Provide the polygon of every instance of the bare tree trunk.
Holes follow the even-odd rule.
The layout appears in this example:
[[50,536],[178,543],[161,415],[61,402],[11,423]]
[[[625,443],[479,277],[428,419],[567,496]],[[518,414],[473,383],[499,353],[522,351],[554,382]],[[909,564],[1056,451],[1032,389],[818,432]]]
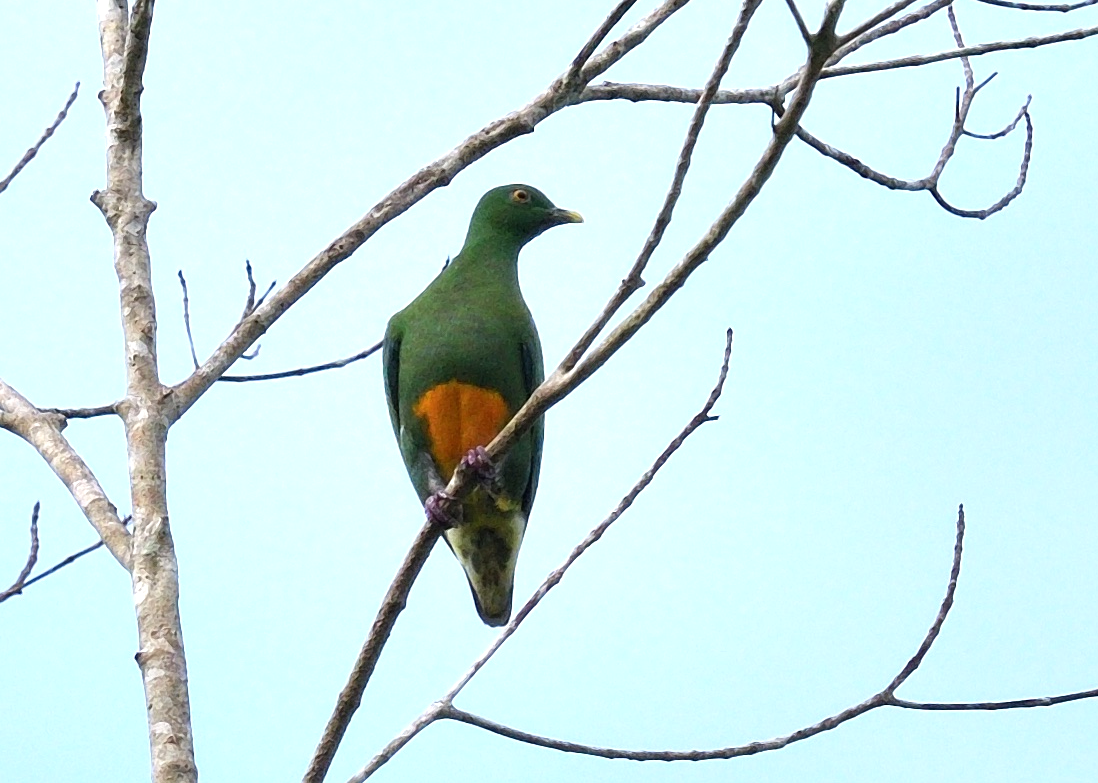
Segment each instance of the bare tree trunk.
[[169,391],[159,381],[156,348],[156,317],[146,232],[149,218],[156,205],[144,197],[142,190],[142,126],[140,100],[153,8],[153,0],[137,0],[130,16],[125,0],[100,0],[98,5],[100,37],[104,63],[104,89],[101,96],[107,119],[107,188],[92,195],[113,233],[115,270],[119,281],[127,375],[126,396],[117,409],[125,422],[133,522],[132,583],[140,646],[135,658],[141,670],[145,692],[154,783],[184,783],[197,780],[191,729],[186,665],[178,603],[178,567],[168,521],[165,460],[169,420],[166,410]]

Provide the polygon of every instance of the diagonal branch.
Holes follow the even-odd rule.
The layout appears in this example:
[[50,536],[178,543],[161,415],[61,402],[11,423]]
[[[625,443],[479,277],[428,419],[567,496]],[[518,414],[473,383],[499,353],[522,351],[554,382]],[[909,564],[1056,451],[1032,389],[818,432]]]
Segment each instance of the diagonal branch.
[[404,609],[412,586],[441,533],[438,526],[429,521],[420,529],[384,598],[376,618],[354,664],[349,679],[338,697],[336,707],[326,726],[303,779],[303,783],[322,783],[351,720],[361,701],[365,688],[371,677],[384,646],[400,613]]
[[55,132],[66,118],[69,110],[77,98],[80,85],[77,81],[75,86],[62,109],[58,114],[53,122],[43,133],[34,145],[28,149],[13,169],[0,183],[0,193],[6,190],[14,179],[37,154],[46,142]]
[[24,566],[13,584],[6,590],[0,592],[0,603],[13,596],[20,594],[27,584],[27,580],[37,561],[39,547],[38,526],[40,503],[35,502],[32,512],[30,526],[30,544],[29,553]]
[[[853,44],[856,40],[865,36],[876,28],[880,30],[878,26],[890,19],[898,13],[914,4],[917,0],[898,0],[857,26],[847,33],[839,37],[840,46],[832,60],[837,61],[856,48]],[[865,45],[862,43],[857,46]]]
[[805,45],[811,47],[812,43],[812,36],[808,29],[806,24],[796,4],[796,0],[786,0],[786,4],[792,15]]
[[436,720],[443,718],[457,718],[458,710],[452,706],[452,701],[516,630],[534,609],[561,580],[569,568],[604,535],[607,530],[628,510],[636,499],[652,481],[656,474],[692,433],[706,423],[717,420],[710,412],[720,397],[728,374],[734,333],[728,329],[722,363],[717,382],[702,408],[668,445],[652,465],[605,519],[596,526],[572,551],[561,565],[550,573],[494,641],[463,675],[444,697],[429,707],[384,748],[364,767],[350,779],[350,783],[361,783],[387,762],[421,731]]
[[567,84],[574,83],[579,77],[582,70],[596,50],[634,4],[637,0],[621,0],[591,36],[573,60],[562,80]]
[[632,294],[644,285],[642,274],[655,251],[672,219],[694,151],[709,109],[754,14],[762,0],[744,0],[736,22],[704,88],[696,100],[697,105],[681,148],[673,178],[660,211],[636,261],[596,320],[584,333],[561,363],[558,369],[564,372],[572,370],[611,319]]
[[567,71],[529,104],[485,126],[449,152],[423,168],[387,195],[324,250],[312,259],[280,289],[239,323],[199,370],[171,389],[168,401],[170,420],[174,421],[184,414],[237,359],[291,307],[328,273],[358,249],[380,229],[438,188],[446,186],[463,170],[507,142],[533,131],[540,122],[561,109],[576,102],[586,85],[639,46],[672,15],[686,5],[689,0],[666,0],[619,38],[591,57],[574,80],[566,80]]
[[912,4],[906,0],[900,0],[840,38],[841,45],[828,63],[829,67],[834,65],[855,51],[875,41],[896,33],[912,25],[925,20],[942,9],[951,5],[954,0],[935,0],[902,17],[888,21],[892,16]]
[[57,414],[40,411],[13,388],[0,379],[0,427],[17,435],[33,446],[68,489],[87,518],[113,555],[128,570],[132,568],[131,535],[121,521],[116,510],[90,469],[61,433],[66,420]]
[[[815,36],[796,91],[788,109],[774,127],[772,137],[752,171],[733,198],[702,238],[693,246],[652,291],[608,336],[571,370],[558,367],[533,394],[488,446],[488,452],[494,459],[506,451],[531,424],[600,368],[660,310],[723,241],[768,180],[793,136],[799,121],[806,110],[825,63],[836,46],[835,29],[845,0],[833,0],[827,6],[819,32]],[[460,498],[472,486],[455,476],[445,489],[449,495]]]

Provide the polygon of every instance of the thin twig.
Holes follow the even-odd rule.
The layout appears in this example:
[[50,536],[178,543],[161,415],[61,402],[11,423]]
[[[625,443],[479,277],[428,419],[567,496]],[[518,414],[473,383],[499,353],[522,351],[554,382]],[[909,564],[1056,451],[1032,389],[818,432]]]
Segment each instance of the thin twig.
[[674,209],[681,194],[683,184],[691,163],[693,153],[710,107],[751,20],[762,0],[744,0],[733,29],[698,99],[680,151],[672,181],[660,211],[633,266],[603,309],[562,361],[558,369],[562,373],[572,370],[615,314],[634,292],[644,285],[642,274],[662,239],[672,219]]
[[[256,293],[257,289],[253,274],[253,270],[249,260],[246,260],[246,273],[249,289],[243,312],[239,320],[238,325],[254,312],[256,308],[263,304],[267,297],[275,289],[276,281],[272,280],[265,292],[256,300]],[[240,358],[249,361],[255,359],[259,354],[261,347],[258,343],[253,351],[243,353]],[[267,379],[264,377],[257,377],[257,379]],[[226,380],[223,377],[216,380]],[[250,376],[237,376],[241,378]]]
[[729,370],[734,331],[728,328],[722,363],[717,382],[702,408],[668,445],[652,465],[621,500],[612,512],[589,533],[570,553],[561,565],[549,574],[491,644],[443,697],[428,708],[385,747],[364,767],[350,779],[349,783],[361,783],[387,762],[422,730],[440,718],[457,718],[457,712],[451,702],[516,630],[540,602],[561,580],[570,567],[605,534],[609,527],[621,517],[652,481],[656,474],[692,433],[706,423],[718,419],[710,413],[721,395]]
[[36,143],[29,149],[25,153],[21,159],[4,179],[0,181],[0,194],[4,191],[14,179],[35,156],[46,142],[55,132],[66,118],[69,110],[77,98],[80,85],[80,82],[76,82],[74,89],[68,98],[64,106],[53,122],[43,133]]
[[845,47],[883,23],[901,11],[913,4],[917,0],[898,0],[891,5],[887,7],[857,26],[847,33],[839,37],[839,48],[834,57],[840,59],[849,52],[844,51]]
[[1096,4],[1098,0],[1083,0],[1069,4],[1039,4],[1016,2],[1008,0],[977,0],[977,2],[1000,7],[1028,11],[1042,11],[1066,13]]
[[857,65],[826,67],[820,76],[821,80],[863,73],[878,72],[902,68],[915,67],[965,57],[975,57],[995,52],[1039,47],[1072,40],[1081,40],[1098,35],[1098,27],[1081,28],[1048,35],[981,44],[928,55],[918,55]]
[[795,0],[786,0],[786,3],[795,21],[799,31],[806,46],[812,47],[812,36],[808,29],[806,24],[796,4]]
[[[82,549],[66,557],[48,569],[27,580],[24,585],[24,590],[34,584],[48,577],[75,562],[85,556],[103,547],[105,542],[101,540],[96,543]],[[133,517],[127,516],[122,519],[122,525],[128,525]]]
[[1012,122],[999,131],[991,134],[978,134],[967,130],[963,130],[964,135],[972,138],[984,140],[994,140],[1007,135],[1013,131],[1021,120],[1028,114],[1028,110],[1032,99],[1032,95],[1030,95],[1025,102]]
[[58,415],[66,419],[82,419],[99,417],[111,415],[117,415],[117,410],[118,402],[96,407],[82,408],[45,408],[39,409],[45,413],[50,413]]
[[246,259],[245,263],[246,273],[249,289],[245,305],[239,320],[241,321],[254,311],[256,304],[255,298],[257,289],[250,260]]
[[914,702],[896,698],[892,706],[910,709],[932,711],[993,711],[1011,709],[1021,709],[1053,706],[1074,701],[1098,697],[1098,689],[1093,689],[1049,697],[1041,697],[1006,701],[988,702],[942,703],[928,702]]
[[224,375],[216,380],[223,382],[234,382],[239,383],[271,380],[292,377],[298,377],[328,370],[341,368],[353,363],[369,357],[380,350],[383,342],[379,341],[368,348],[347,358],[326,363],[297,369],[266,374],[248,375]]
[[573,60],[563,79],[567,85],[576,82],[582,70],[598,47],[617,24],[634,4],[637,0],[621,0],[591,36]]
[[963,542],[965,530],[965,521],[963,503],[958,507],[958,513],[953,560],[946,592],[938,612],[918,650],[884,691],[890,695],[920,666],[927,653],[938,636],[953,604],[959,578],[963,552]]
[[190,318],[188,289],[186,281],[182,270],[178,270],[178,276],[182,289],[183,315],[186,333],[194,367],[196,371],[200,366],[198,361],[192,333]]
[[39,549],[38,522],[40,507],[40,502],[35,502],[32,512],[30,526],[30,546],[29,553],[24,566],[13,584],[6,590],[0,592],[0,603],[13,596],[21,593],[28,583],[27,580],[36,563]]

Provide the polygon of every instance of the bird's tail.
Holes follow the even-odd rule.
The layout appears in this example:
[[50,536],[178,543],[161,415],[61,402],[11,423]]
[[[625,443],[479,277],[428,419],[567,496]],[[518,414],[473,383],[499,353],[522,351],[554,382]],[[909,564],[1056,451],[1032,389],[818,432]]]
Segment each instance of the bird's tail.
[[478,614],[487,625],[495,627],[505,625],[510,618],[516,561],[527,521],[520,508],[501,510],[490,500],[478,492],[463,507],[463,523],[445,532],[445,538],[465,572],[472,591]]

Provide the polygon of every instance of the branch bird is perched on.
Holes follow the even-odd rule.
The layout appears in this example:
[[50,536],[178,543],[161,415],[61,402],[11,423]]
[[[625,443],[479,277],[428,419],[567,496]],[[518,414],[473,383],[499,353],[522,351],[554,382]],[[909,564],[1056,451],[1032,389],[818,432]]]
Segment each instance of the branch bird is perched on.
[[[540,339],[519,287],[517,261],[521,247],[550,227],[583,221],[578,213],[557,208],[540,190],[517,184],[493,188],[483,196],[474,211],[463,249],[413,302],[390,319],[384,339],[383,372],[391,420],[408,473],[429,517],[444,527],[444,538],[466,573],[480,618],[492,627],[509,621],[517,556],[537,487],[542,451],[543,423],[540,419],[516,441],[497,466],[490,463],[485,448],[543,380],[544,372]],[[442,493],[459,463],[471,468],[480,480],[474,490],[457,505]]]

